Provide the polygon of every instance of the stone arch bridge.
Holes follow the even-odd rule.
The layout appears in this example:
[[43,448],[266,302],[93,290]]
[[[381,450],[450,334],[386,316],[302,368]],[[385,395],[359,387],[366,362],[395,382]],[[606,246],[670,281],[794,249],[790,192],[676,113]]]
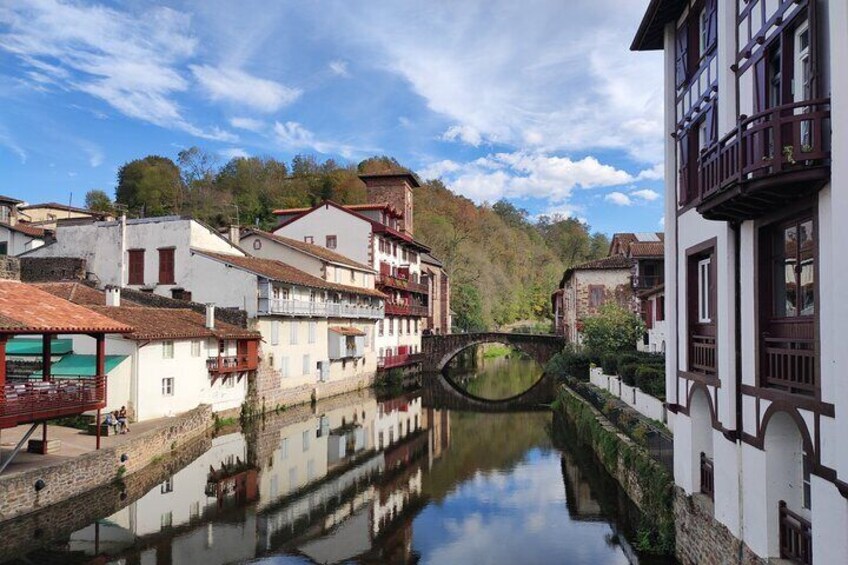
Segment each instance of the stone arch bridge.
[[468,347],[485,343],[500,343],[514,347],[528,354],[543,368],[556,353],[562,351],[563,341],[560,336],[549,335],[485,332],[457,334],[424,336],[422,340],[422,350],[425,356],[422,368],[424,373],[423,394],[425,405],[458,410],[493,412],[534,409],[542,408],[553,400],[555,393],[556,377],[544,373],[539,381],[528,390],[514,397],[500,400],[490,400],[477,397],[458,387],[444,375],[444,369],[451,359]]
[[478,333],[459,333],[443,335],[432,335],[422,337],[422,351],[424,355],[424,361],[422,369],[426,372],[441,372],[450,361],[463,350],[474,345],[489,343],[498,343],[514,347],[529,355],[543,367],[554,355],[562,350],[564,342],[561,336],[542,334],[529,334],[498,332],[482,332]]

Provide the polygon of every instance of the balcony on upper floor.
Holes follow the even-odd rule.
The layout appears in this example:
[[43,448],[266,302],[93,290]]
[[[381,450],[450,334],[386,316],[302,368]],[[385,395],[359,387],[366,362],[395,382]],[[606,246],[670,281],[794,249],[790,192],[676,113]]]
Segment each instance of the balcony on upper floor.
[[385,315],[400,316],[423,317],[428,316],[428,310],[427,306],[416,304],[410,301],[396,301],[388,300],[385,304]]
[[422,294],[428,294],[429,288],[426,283],[417,281],[417,275],[410,273],[408,267],[402,267],[397,269],[393,272],[392,267],[385,263],[380,264],[380,271],[376,281],[379,286]]
[[752,116],[741,116],[736,129],[701,151],[698,163],[697,186],[697,209],[707,220],[740,221],[756,218],[785,204],[816,192],[830,180],[831,146],[831,121],[830,98],[792,103],[774,107]]
[[359,304],[342,301],[338,302],[317,301],[293,299],[280,299],[269,299],[266,308],[260,308],[260,314],[266,314],[299,317],[323,317],[361,319],[382,319],[385,315],[385,310],[381,304]]

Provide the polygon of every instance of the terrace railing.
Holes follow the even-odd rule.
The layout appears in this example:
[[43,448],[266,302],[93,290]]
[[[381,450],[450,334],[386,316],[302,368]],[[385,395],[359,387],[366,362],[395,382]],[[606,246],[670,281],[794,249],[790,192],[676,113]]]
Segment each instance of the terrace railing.
[[0,421],[2,425],[31,422],[77,414],[104,407],[106,399],[106,376],[86,376],[54,378],[46,381],[35,380],[8,382],[0,390]]
[[780,501],[779,505],[780,547],[780,557],[804,564],[809,565],[813,563],[812,554],[811,523],[800,515],[790,510],[784,501]]

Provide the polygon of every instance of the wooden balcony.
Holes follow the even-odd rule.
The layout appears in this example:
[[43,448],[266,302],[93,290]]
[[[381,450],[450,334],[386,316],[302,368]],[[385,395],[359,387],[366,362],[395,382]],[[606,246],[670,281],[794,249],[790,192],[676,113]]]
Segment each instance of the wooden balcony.
[[383,369],[388,369],[397,367],[401,367],[421,362],[424,357],[423,353],[404,353],[402,354],[388,355],[378,358],[378,368]]
[[815,395],[817,387],[817,363],[815,347],[815,341],[810,339],[763,336],[762,340],[763,356],[763,365],[761,382],[765,386],[781,389],[791,393],[807,395]]
[[47,380],[9,381],[0,390],[0,428],[12,427],[21,424],[80,414],[105,407],[106,399],[106,376],[94,376],[66,377]]
[[428,294],[429,290],[428,285],[398,276],[394,276],[388,273],[381,272],[378,276],[377,283],[379,286],[412,292],[419,294]]
[[798,563],[809,565],[813,563],[812,552],[811,523],[800,515],[788,509],[785,501],[780,501],[779,505],[780,543],[780,557]]
[[405,302],[396,302],[386,301],[385,306],[385,314],[395,316],[427,317],[428,313],[428,308],[425,306],[417,305]]
[[207,368],[210,373],[221,374],[228,374],[256,370],[258,367],[258,360],[248,355],[237,355],[233,356],[225,356],[211,357],[207,359]]
[[698,164],[697,210],[708,220],[737,221],[756,218],[789,202],[814,193],[825,185],[830,178],[831,153],[830,148],[831,124],[830,98],[781,105],[749,117],[742,116],[736,129],[701,152]]
[[267,307],[263,310],[260,304],[260,314],[267,314],[291,316],[324,317],[367,319],[382,319],[385,315],[383,307],[378,304],[369,305],[344,302],[330,302],[288,299],[269,299],[267,303]]
[[712,499],[714,498],[714,472],[713,461],[702,452],[700,455],[700,492]]
[[716,340],[714,336],[692,334],[690,337],[689,360],[690,371],[710,375],[716,375]]

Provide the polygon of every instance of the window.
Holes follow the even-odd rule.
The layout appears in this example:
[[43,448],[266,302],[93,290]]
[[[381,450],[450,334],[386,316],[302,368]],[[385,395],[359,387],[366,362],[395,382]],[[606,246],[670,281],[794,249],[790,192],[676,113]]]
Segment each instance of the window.
[[163,359],[174,359],[174,342],[169,340],[162,342],[162,355]]
[[656,321],[664,321],[665,310],[664,305],[664,297],[665,296],[661,295],[656,297]]
[[309,375],[311,371],[311,360],[309,354],[304,354],[302,361],[302,375]]
[[389,335],[393,335],[394,331],[394,318],[389,318],[389,328],[388,333]]
[[299,327],[300,321],[291,321],[289,325],[290,331],[290,345],[298,345],[298,339]]
[[193,340],[191,344],[191,356],[194,357],[200,357],[201,353],[201,341],[199,340]]
[[311,430],[304,430],[302,433],[302,451],[304,452],[308,451],[310,447],[311,435]]
[[172,527],[173,519],[173,515],[171,511],[169,511],[162,514],[160,518],[160,529],[163,529]]
[[313,236],[305,236],[304,238],[304,242],[309,244],[313,244],[314,243],[314,239]]
[[173,377],[167,377],[162,379],[162,395],[168,397],[173,396],[174,392],[174,381]]
[[144,249],[134,249],[128,251],[128,284],[133,285],[144,285]]
[[273,346],[279,344],[279,339],[280,327],[282,322],[278,320],[272,320],[270,323],[271,336],[270,337],[271,345]]
[[0,256],[4,256],[8,255],[8,242],[4,241],[5,242],[0,242]]
[[589,308],[598,308],[604,303],[605,299],[605,289],[603,285],[589,285]]
[[308,327],[309,336],[308,339],[310,344],[314,344],[316,341],[317,322],[313,321],[310,321]]
[[418,335],[419,331],[419,320],[416,318],[414,322],[414,331],[415,335]]
[[174,261],[175,248],[162,248],[158,250],[159,254],[159,284],[175,284],[175,276],[174,272],[175,268]]
[[289,359],[286,355],[280,358],[280,368],[282,377],[290,377],[289,366]]
[[170,477],[164,481],[160,486],[160,493],[165,494],[173,492],[173,477]]
[[406,333],[409,334],[411,333],[411,319],[407,319],[406,322]]
[[289,439],[286,437],[281,440],[280,449],[280,460],[284,460],[288,458],[288,453]]
[[710,288],[711,258],[706,258],[698,261],[698,319],[699,323],[710,323],[712,320],[710,306],[711,299],[710,294]]
[[336,249],[337,245],[337,236],[333,235],[327,235],[326,238],[326,247],[329,249]]
[[385,320],[381,319],[378,322],[378,335],[383,337],[384,333],[384,321]]
[[813,222],[812,218],[806,218],[778,226],[771,231],[772,252],[771,257],[772,267],[771,271],[772,289],[771,296],[773,318],[783,318],[812,317],[815,313],[816,294],[815,283],[815,243]]

